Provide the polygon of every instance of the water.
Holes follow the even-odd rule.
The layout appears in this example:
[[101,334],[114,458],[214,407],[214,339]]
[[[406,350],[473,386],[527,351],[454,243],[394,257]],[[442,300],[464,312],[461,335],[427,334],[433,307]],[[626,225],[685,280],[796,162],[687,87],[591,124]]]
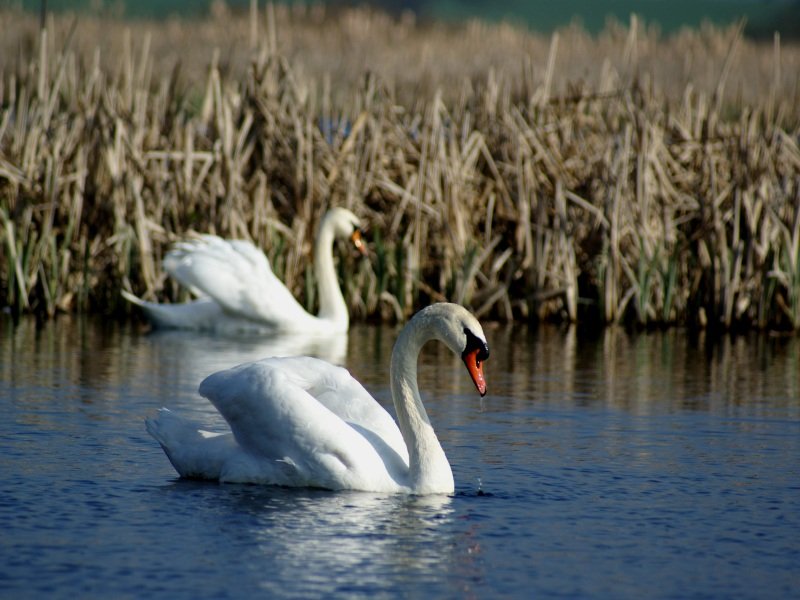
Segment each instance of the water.
[[453,467],[457,489],[454,497],[406,497],[180,481],[158,445],[144,430],[143,418],[163,405],[219,428],[221,420],[195,392],[201,378],[215,369],[276,352],[308,351],[346,365],[383,402],[389,402],[386,372],[395,329],[356,326],[346,341],[306,341],[217,338],[187,334],[145,335],[131,327],[62,318],[37,330],[33,322],[0,323],[0,598],[37,598],[422,597],[800,598],[800,344],[796,338],[746,337],[709,344],[678,331],[635,336],[614,330],[586,339],[569,330],[486,327],[492,354],[485,367],[490,394],[480,400],[458,359],[441,347],[427,346],[420,368],[422,395]]

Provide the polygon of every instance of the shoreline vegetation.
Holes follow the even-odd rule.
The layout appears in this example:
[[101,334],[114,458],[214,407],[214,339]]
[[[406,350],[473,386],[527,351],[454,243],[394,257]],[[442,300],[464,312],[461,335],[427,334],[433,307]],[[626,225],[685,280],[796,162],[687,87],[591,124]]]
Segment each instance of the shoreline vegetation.
[[592,36],[573,26],[546,37],[504,24],[437,25],[365,10],[253,5],[249,14],[232,14],[221,5],[208,19],[125,22],[88,16],[50,15],[42,32],[36,16],[9,10],[0,16],[0,168],[0,307],[13,315],[86,311],[127,318],[136,312],[119,295],[124,288],[150,300],[183,301],[186,294],[165,277],[159,262],[172,243],[196,232],[249,239],[265,250],[276,273],[310,311],[315,307],[310,265],[316,224],[330,205],[347,206],[366,221],[371,258],[363,261],[346,254],[338,265],[353,320],[403,320],[431,301],[447,300],[464,304],[483,320],[574,321],[589,328],[619,322],[631,325],[793,331],[800,330],[800,45],[748,41],[741,25],[722,29],[709,26],[665,36],[635,18]]

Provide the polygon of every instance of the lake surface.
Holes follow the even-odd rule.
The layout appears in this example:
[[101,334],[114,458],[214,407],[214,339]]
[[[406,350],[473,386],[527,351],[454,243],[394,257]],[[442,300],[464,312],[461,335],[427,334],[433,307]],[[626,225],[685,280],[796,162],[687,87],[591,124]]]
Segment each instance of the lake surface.
[[37,328],[34,321],[0,322],[0,598],[237,598],[241,597],[498,598],[800,598],[800,344],[796,338],[753,336],[724,339],[714,345],[676,331],[633,336],[616,329],[586,338],[569,329],[486,326],[492,355],[485,367],[489,393],[481,400],[458,359],[441,346],[427,345],[420,364],[420,386],[432,421],[454,469],[455,496],[410,497],[180,481],[157,443],[146,432],[142,420],[163,405],[219,429],[225,425],[195,389],[204,376],[216,370],[273,354],[308,352],[347,366],[383,404],[390,403],[387,370],[396,329],[358,325],[341,340],[277,340],[170,333],[147,334],[132,326],[62,318]]

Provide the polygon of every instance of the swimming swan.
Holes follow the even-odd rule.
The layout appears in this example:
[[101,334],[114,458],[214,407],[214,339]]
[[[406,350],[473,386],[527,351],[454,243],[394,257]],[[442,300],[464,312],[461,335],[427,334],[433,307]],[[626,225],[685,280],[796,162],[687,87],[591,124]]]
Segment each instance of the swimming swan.
[[167,409],[161,409],[156,418],[146,420],[147,429],[160,444],[180,476],[232,482],[264,483],[284,486],[415,494],[454,493],[452,470],[424,409],[417,386],[417,360],[423,344],[437,338],[461,356],[481,396],[487,392],[482,365],[490,353],[480,323],[466,309],[456,304],[438,303],[419,311],[400,332],[391,356],[390,383],[397,423],[345,369],[311,357],[271,358],[245,364],[209,375],[200,385],[199,393],[211,401],[230,426],[231,433],[206,432]]
[[348,237],[363,254],[365,250],[361,238],[359,218],[344,208],[333,208],[326,213],[320,225],[316,240],[314,266],[319,292],[319,315],[311,315],[298,303],[283,283],[275,276],[264,253],[250,242],[242,240],[227,240],[211,235],[179,243],[166,256],[163,263],[165,271],[199,298],[193,301],[179,304],[164,304],[145,301],[124,290],[122,294],[127,300],[141,307],[154,325],[158,327],[232,332],[239,331],[260,331],[336,333],[348,331],[349,315],[337,278],[332,253],[335,237]]

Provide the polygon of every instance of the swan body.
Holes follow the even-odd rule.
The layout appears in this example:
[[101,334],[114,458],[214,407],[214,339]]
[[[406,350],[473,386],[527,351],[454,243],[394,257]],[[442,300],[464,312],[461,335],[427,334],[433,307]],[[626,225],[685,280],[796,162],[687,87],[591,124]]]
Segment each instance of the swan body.
[[364,252],[359,230],[360,220],[351,212],[342,208],[333,208],[327,212],[320,225],[316,241],[314,267],[319,290],[320,313],[315,316],[305,310],[273,272],[265,254],[251,243],[243,240],[226,240],[213,235],[204,235],[199,238],[178,243],[165,257],[163,265],[166,272],[194,294],[198,298],[186,304],[164,304],[145,301],[123,290],[123,297],[142,308],[155,327],[234,332],[315,332],[334,333],[348,331],[349,315],[337,278],[332,253],[335,237],[349,237],[358,249]]
[[228,433],[211,433],[163,408],[156,418],[146,420],[147,430],[157,439],[180,476],[232,482],[262,483],[285,486],[421,494],[454,492],[454,482],[450,465],[430,423],[419,394],[416,375],[418,354],[426,341],[437,338],[462,357],[481,396],[486,390],[481,363],[488,358],[488,347],[480,323],[462,306],[445,303],[431,305],[415,315],[401,332],[393,350],[390,370],[391,390],[398,422],[344,369],[311,357],[271,358],[245,364],[210,375],[200,385],[199,393],[210,401],[231,427]]

